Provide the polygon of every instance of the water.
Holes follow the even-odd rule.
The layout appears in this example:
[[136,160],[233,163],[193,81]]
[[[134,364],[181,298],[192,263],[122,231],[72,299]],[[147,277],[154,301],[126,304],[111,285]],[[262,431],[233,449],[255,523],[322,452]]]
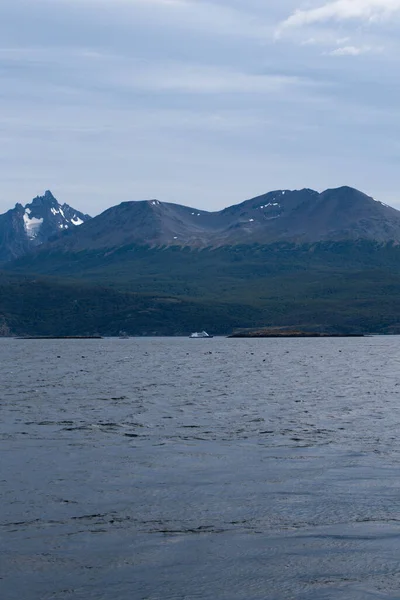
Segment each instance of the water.
[[0,584],[2,600],[198,600],[299,600],[400,598],[400,547],[400,337],[376,337],[349,339],[194,340],[184,339],[68,340],[0,340],[1,375],[0,498]]

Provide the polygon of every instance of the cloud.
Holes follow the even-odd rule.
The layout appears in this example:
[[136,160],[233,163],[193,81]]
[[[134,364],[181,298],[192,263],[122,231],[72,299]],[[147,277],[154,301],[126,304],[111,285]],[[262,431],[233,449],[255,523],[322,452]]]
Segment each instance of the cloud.
[[322,23],[330,21],[361,20],[369,22],[390,17],[397,12],[400,12],[400,0],[336,0],[314,8],[297,10],[284,21],[280,26],[280,30],[293,27],[301,27],[318,23]]
[[301,44],[303,46],[310,46],[317,45],[321,43],[321,40],[317,38],[313,37],[307,39],[302,41]]
[[340,38],[336,39],[336,43],[339,47],[340,46],[349,42],[350,40],[350,38],[348,37],[342,37],[344,38]]
[[331,56],[358,56],[360,55],[371,51],[371,48],[367,46],[362,47],[350,46],[343,46],[345,47],[340,47],[334,50],[329,53]]
[[337,36],[330,34],[325,31],[321,31],[320,33],[316,32],[316,35],[301,41],[300,44],[302,46],[339,46],[348,45],[350,41],[350,37],[337,38]]
[[[124,0],[0,0],[0,61],[1,83],[0,106],[0,212],[49,188],[62,199],[92,214],[122,200],[154,196],[215,209],[276,187],[330,187],[348,181],[387,202],[397,194],[400,127],[400,86],[396,85],[399,60],[398,27],[394,18],[384,27],[361,27],[371,18],[394,17],[400,3],[318,0]],[[273,44],[274,28],[296,15],[285,28],[289,39]],[[345,6],[358,7],[358,11],[346,17]],[[377,58],[373,55],[384,43],[386,52]]]

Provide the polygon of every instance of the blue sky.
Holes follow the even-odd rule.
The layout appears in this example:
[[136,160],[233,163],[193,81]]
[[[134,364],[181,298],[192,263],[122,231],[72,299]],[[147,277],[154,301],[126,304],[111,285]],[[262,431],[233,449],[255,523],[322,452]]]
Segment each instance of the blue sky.
[[38,193],[50,188],[58,199],[94,215],[120,201],[155,198],[213,210],[274,189],[314,188],[318,190],[348,184],[400,209],[399,177],[400,147],[400,94],[399,61],[400,0],[207,0],[0,0],[0,211],[4,211],[17,202],[25,203]]

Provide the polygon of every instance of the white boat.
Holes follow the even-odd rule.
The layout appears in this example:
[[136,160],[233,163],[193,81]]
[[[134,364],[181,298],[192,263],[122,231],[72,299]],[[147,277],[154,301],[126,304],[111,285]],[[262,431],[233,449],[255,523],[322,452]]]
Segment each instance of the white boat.
[[190,335],[190,338],[212,338],[213,336],[208,334],[206,331],[201,331],[203,332],[195,332]]

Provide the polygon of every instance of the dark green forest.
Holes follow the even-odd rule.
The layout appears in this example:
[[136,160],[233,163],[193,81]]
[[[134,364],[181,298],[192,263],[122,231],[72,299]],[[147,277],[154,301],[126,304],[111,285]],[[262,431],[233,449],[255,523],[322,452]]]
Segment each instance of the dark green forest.
[[347,242],[323,242],[299,246],[289,243],[266,245],[238,246],[199,250],[184,248],[151,248],[136,246],[71,254],[48,250],[30,255],[4,266],[0,278],[0,333],[19,335],[117,335],[121,329],[132,335],[188,335],[192,330],[205,329],[214,334],[228,334],[239,328],[272,327],[293,327],[336,333],[400,333],[400,247],[394,244],[381,244],[369,241]]

